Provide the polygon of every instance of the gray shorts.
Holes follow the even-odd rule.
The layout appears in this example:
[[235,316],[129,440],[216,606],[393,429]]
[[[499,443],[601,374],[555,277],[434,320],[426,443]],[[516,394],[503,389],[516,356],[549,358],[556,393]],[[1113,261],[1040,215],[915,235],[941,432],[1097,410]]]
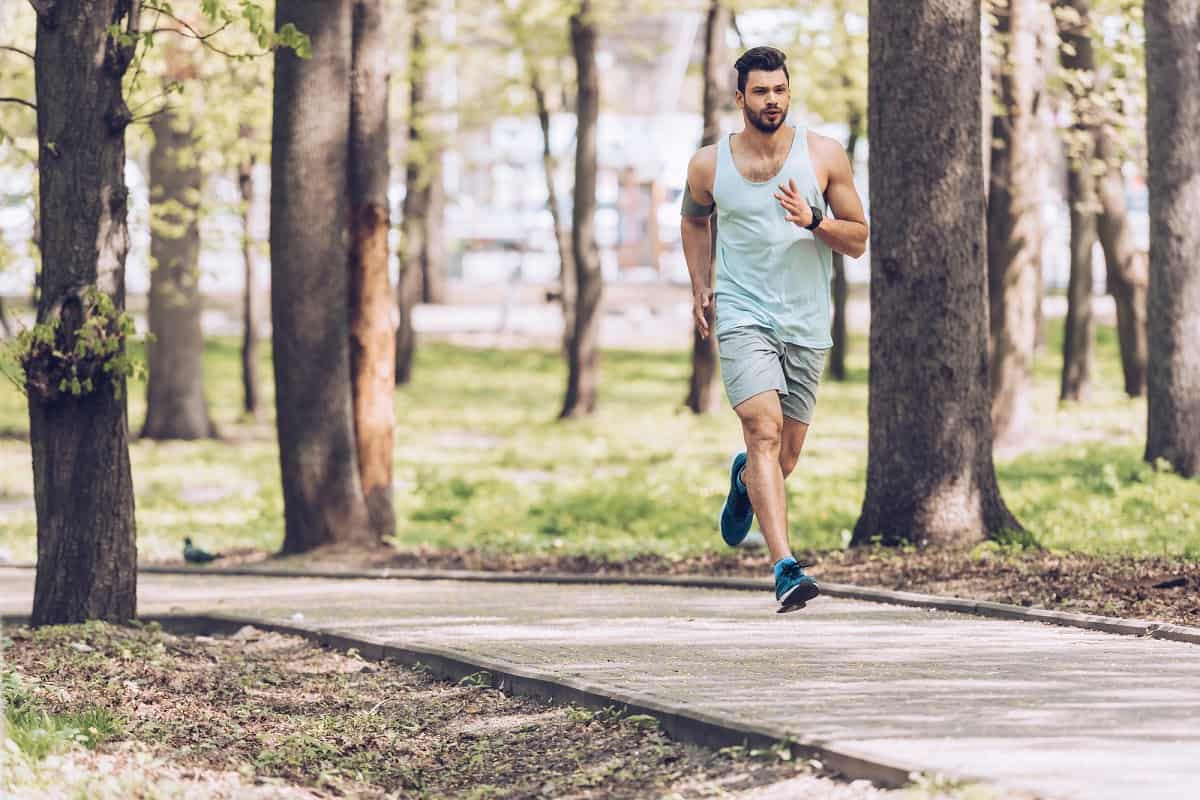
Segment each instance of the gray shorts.
[[808,424],[812,419],[817,390],[823,370],[827,351],[783,342],[771,331],[763,327],[752,326],[734,328],[717,335],[723,382],[730,402],[733,407],[762,392],[773,390],[778,392],[784,416]]

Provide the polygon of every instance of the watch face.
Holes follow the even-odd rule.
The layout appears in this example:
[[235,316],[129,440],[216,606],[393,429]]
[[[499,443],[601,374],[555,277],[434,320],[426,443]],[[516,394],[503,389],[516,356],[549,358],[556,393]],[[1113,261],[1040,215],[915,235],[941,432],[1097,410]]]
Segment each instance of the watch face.
[[808,229],[815,229],[823,220],[823,212],[818,208],[814,206],[811,207],[813,219]]

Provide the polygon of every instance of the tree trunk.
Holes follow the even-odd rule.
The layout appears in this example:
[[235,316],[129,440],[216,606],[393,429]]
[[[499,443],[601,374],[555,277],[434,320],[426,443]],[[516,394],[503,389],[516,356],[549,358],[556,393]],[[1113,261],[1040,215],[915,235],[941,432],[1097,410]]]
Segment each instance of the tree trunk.
[[[444,155],[437,142],[430,142],[435,146],[424,168],[427,174],[425,190],[428,198],[423,218],[424,226],[424,251],[421,258],[422,278],[421,282],[423,303],[445,304],[446,285],[445,264],[444,223],[446,198],[443,165]],[[426,134],[426,139],[432,139],[434,134]]]
[[1146,461],[1167,460],[1178,474],[1191,478],[1200,472],[1200,246],[1200,134],[1200,11],[1200,0],[1161,0],[1146,4],[1145,15],[1148,88],[1149,208],[1151,227],[1149,298],[1149,360],[1147,378],[1148,418]]
[[353,29],[348,202],[350,207],[349,309],[352,386],[359,473],[373,534],[380,539],[395,534],[395,517],[392,498],[395,368],[392,298],[388,272],[389,207],[388,110],[389,66],[383,0],[355,0]]
[[991,180],[988,202],[987,254],[989,283],[992,416],[995,439],[1011,438],[1022,430],[1030,413],[1030,389],[1033,353],[1037,336],[1038,276],[1040,265],[1038,126],[1037,121],[1036,0],[1001,0],[995,10],[1004,53],[997,82],[1004,114],[993,117]]
[[1057,0],[1059,8],[1070,8],[1074,14],[1060,22],[1060,34],[1064,47],[1060,52],[1061,64],[1067,75],[1074,122],[1063,138],[1068,161],[1068,197],[1071,231],[1071,259],[1064,338],[1060,401],[1082,401],[1087,393],[1091,372],[1093,325],[1092,305],[1093,283],[1093,252],[1096,241],[1096,213],[1098,208],[1094,165],[1096,110],[1089,90],[1096,69],[1091,40],[1090,0]]
[[[833,252],[832,298],[833,302],[832,333],[833,344],[830,355],[829,370],[832,378],[839,381],[845,380],[846,374],[845,364],[848,347],[848,326],[847,319],[848,283],[845,267],[845,258],[841,253]],[[861,134],[862,116],[856,112],[851,112],[849,119],[850,129],[846,149],[850,164],[854,164],[859,139]]]
[[547,203],[552,219],[555,239],[560,260],[560,299],[564,322],[563,349],[564,355],[568,353],[574,329],[575,283],[575,271],[570,234],[563,223],[560,205],[555,182],[556,164],[551,148],[550,116],[544,88],[537,67],[533,66],[530,73],[530,83],[535,99],[543,143],[543,166],[547,189]]
[[348,164],[352,14],[353,0],[279,0],[276,26],[292,23],[312,37],[312,59],[300,59],[288,48],[276,51],[272,151],[271,239],[273,347],[278,432],[285,515],[284,553],[296,553],[333,543],[369,544],[374,542],[358,471],[351,385],[348,297]]
[[1126,393],[1131,397],[1141,397],[1145,391],[1148,351],[1147,315],[1148,265],[1144,254],[1137,251],[1132,240],[1121,160],[1114,134],[1109,125],[1100,125],[1096,133],[1096,156],[1106,166],[1098,184],[1099,203],[1098,232],[1106,263],[1106,289],[1115,301],[1118,338]]
[[[707,13],[705,31],[702,147],[715,144],[720,137],[720,121],[719,114],[723,98],[729,90],[727,77],[729,70],[725,37],[730,25],[731,13],[724,0],[711,0]],[[702,338],[693,324],[692,369],[686,406],[695,414],[713,413],[718,407],[717,379],[719,375],[719,360],[716,336]],[[706,285],[713,286],[717,232],[717,218],[714,214],[710,220],[713,246],[709,249],[713,256],[708,266]]]
[[603,283],[599,253],[595,238],[594,226],[597,174],[597,135],[599,100],[598,68],[596,62],[596,31],[589,0],[582,0],[579,12],[570,18],[570,33],[578,83],[577,106],[577,137],[572,235],[572,246],[576,272],[577,303],[574,330],[568,354],[568,381],[561,418],[572,418],[590,415],[596,409],[600,379],[600,363],[598,340]]
[[0,328],[2,328],[4,337],[7,338],[12,336],[12,331],[3,297],[0,295]]
[[[412,25],[409,61],[410,95],[406,196],[403,227],[407,239],[411,233],[414,245],[412,256],[418,273],[415,281],[420,303],[445,303],[445,266],[443,238],[445,197],[442,166],[443,156],[435,122],[439,89],[432,63],[434,57],[432,43],[437,43],[440,18],[436,4],[430,0],[415,0],[411,12]],[[412,204],[408,202],[409,195],[414,195]]]
[[407,384],[411,380],[416,341],[412,318],[415,307],[423,298],[426,292],[428,219],[430,214],[432,177],[428,168],[422,168],[428,161],[426,128],[428,124],[426,93],[427,86],[426,63],[428,56],[425,38],[428,25],[429,5],[427,0],[416,0],[411,11],[412,26],[409,55],[410,89],[408,124],[408,142],[405,170],[405,194],[402,210],[401,235],[397,299],[398,320],[395,353],[395,378],[398,385]]
[[852,540],[858,546],[878,538],[887,543],[909,542],[961,546],[979,541],[992,532],[1020,528],[1001,498],[994,471],[987,382],[984,200],[981,151],[980,4],[975,0],[927,0],[897,7],[891,0],[871,0],[869,118],[871,146],[870,195],[873,199],[869,399],[869,441],[866,496]]
[[253,177],[255,159],[251,157],[239,165],[238,180],[241,199],[242,249],[244,276],[243,305],[243,339],[241,351],[243,393],[243,411],[248,417],[257,418],[259,407],[258,348],[260,339],[258,318],[259,312],[255,301],[257,294],[257,283],[250,226],[255,195]]
[[147,410],[142,437],[159,440],[208,438],[217,435],[204,394],[203,367],[202,297],[199,286],[199,215],[203,181],[191,120],[169,111],[156,115],[151,124],[155,142],[150,154],[149,170],[152,210],[151,235],[151,276],[149,296],[149,320]]
[[[38,324],[59,320],[58,348],[74,348],[74,333],[84,323],[89,304],[80,300],[85,290],[96,290],[110,297],[118,311],[124,309],[128,190],[124,182],[125,153],[124,130],[131,116],[122,95],[121,81],[132,56],[132,47],[119,47],[106,32],[110,24],[125,29],[129,3],[122,0],[62,0],[39,15],[36,39],[35,79],[37,103],[42,271],[39,276]],[[77,623],[88,619],[129,620],[136,615],[136,557],[134,499],[129,456],[125,380],[111,375],[91,393],[46,401],[29,392],[30,431],[37,526],[37,568],[31,620],[34,625]],[[33,364],[26,379],[45,378]]]

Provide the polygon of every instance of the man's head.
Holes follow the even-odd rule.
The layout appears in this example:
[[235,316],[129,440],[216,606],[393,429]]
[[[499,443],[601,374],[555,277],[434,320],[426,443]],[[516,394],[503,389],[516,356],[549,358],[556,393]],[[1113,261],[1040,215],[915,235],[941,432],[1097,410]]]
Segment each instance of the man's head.
[[763,46],[749,49],[734,64],[738,74],[738,88],[736,99],[748,122],[765,133],[771,133],[778,129],[787,118],[790,101],[790,79],[786,64],[786,55],[776,48]]

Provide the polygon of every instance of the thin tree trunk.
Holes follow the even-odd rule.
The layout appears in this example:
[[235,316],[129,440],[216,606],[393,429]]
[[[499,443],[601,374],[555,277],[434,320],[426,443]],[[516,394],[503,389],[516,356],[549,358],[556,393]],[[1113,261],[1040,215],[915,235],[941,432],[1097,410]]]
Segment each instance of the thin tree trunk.
[[1135,249],[1130,228],[1124,181],[1121,170],[1121,158],[1110,125],[1100,125],[1096,133],[1096,157],[1106,167],[1098,182],[1099,211],[1098,232],[1106,263],[1106,289],[1115,301],[1118,336],[1125,390],[1130,397],[1141,397],[1145,391],[1149,347],[1147,325],[1148,264],[1144,254]]
[[[702,147],[715,144],[720,137],[720,121],[719,114],[723,95],[728,93],[729,64],[726,52],[725,37],[730,25],[731,13],[724,0],[711,0],[707,13],[705,31],[703,115]],[[717,409],[719,396],[717,385],[719,359],[716,336],[702,338],[693,324],[692,369],[686,406],[695,414],[711,413]],[[712,240],[711,254],[706,285],[713,286],[717,235],[717,219],[715,215],[710,220]]]
[[993,465],[990,405],[987,387],[984,195],[982,183],[980,53],[981,8],[978,0],[946,0],[897,6],[890,0],[871,0],[869,119],[871,146],[870,192],[873,202],[869,400],[869,441],[866,496],[852,540],[855,545],[869,544],[877,535],[884,543],[910,542],[959,546],[973,544],[993,532],[1020,527],[1001,499]]
[[[84,323],[89,305],[80,296],[93,289],[110,297],[118,310],[124,309],[128,190],[124,182],[125,153],[124,132],[131,115],[122,95],[121,82],[134,50],[118,46],[106,31],[110,24],[126,29],[130,4],[122,0],[61,0],[50,10],[39,13],[36,40],[35,76],[39,148],[40,253],[38,324],[60,320],[57,348],[74,349],[74,332]],[[37,529],[37,568],[31,620],[34,625],[77,623],[88,619],[129,620],[136,615],[136,538],[124,378],[112,375],[89,394],[47,400],[29,392],[30,434]],[[48,377],[32,364],[26,378],[32,381]]]
[[358,471],[351,384],[348,296],[348,170],[352,12],[353,0],[279,0],[276,25],[291,23],[312,37],[312,58],[300,59],[288,48],[276,52],[272,152],[271,238],[273,346],[278,431],[285,514],[284,553],[298,553],[333,543],[370,544],[374,542]]
[[[849,290],[845,267],[845,258],[841,253],[833,252],[832,298],[833,302],[832,333],[833,346],[830,353],[829,370],[832,378],[839,381],[846,380],[846,357],[848,349],[848,335],[847,306]],[[846,149],[850,164],[854,164],[863,121],[862,116],[856,112],[851,112],[849,120],[850,129]]]
[[7,338],[12,336],[12,331],[3,297],[0,295],[0,328],[2,328],[4,337]]
[[350,254],[349,265],[350,349],[355,430],[359,473],[373,534],[380,539],[395,534],[395,515],[392,502],[395,368],[395,339],[392,324],[392,296],[388,272],[389,209],[388,204],[388,103],[389,69],[383,0],[355,0],[352,50],[351,109],[348,200],[350,208]]
[[595,238],[594,216],[596,205],[597,159],[597,133],[599,102],[599,85],[596,58],[596,30],[589,0],[582,0],[579,12],[570,18],[570,31],[578,84],[577,105],[577,138],[572,236],[572,245],[576,271],[577,302],[574,333],[568,355],[568,382],[561,417],[571,418],[589,415],[596,409],[600,379],[600,358],[598,341],[603,282],[599,254]]
[[203,364],[202,298],[199,285],[199,216],[203,179],[191,120],[167,110],[154,118],[150,126],[156,140],[150,154],[152,216],[151,233],[151,276],[149,296],[149,327],[152,338],[148,344],[147,414],[141,436],[157,440],[210,438],[216,435],[204,393]]
[[429,7],[427,0],[416,0],[411,11],[412,25],[409,56],[410,90],[408,124],[408,141],[405,170],[405,196],[403,200],[397,300],[398,319],[395,353],[395,378],[398,386],[411,382],[416,340],[412,319],[415,307],[425,295],[427,244],[427,220],[429,215],[431,174],[422,165],[427,161],[425,129],[428,123],[425,97],[427,88],[426,63],[427,59],[426,32]]
[[[424,226],[424,251],[421,258],[422,276],[422,302],[430,304],[441,304],[446,302],[446,290],[444,224],[446,199],[443,168],[444,154],[434,142],[435,147],[424,168],[427,174],[425,190],[428,198],[423,218]],[[432,134],[426,134],[426,139],[432,139]]]
[[555,239],[560,261],[560,298],[564,324],[563,347],[564,356],[569,351],[574,328],[575,286],[575,269],[570,234],[563,222],[555,180],[556,164],[551,147],[550,114],[539,70],[533,65],[530,72],[530,84],[534,95],[543,143],[543,167],[547,190],[547,204],[551,215]]
[[1061,50],[1061,65],[1068,75],[1068,87],[1075,124],[1063,136],[1068,162],[1068,197],[1071,231],[1071,259],[1067,311],[1064,334],[1060,400],[1077,402],[1084,399],[1090,382],[1093,332],[1092,298],[1093,290],[1093,252],[1096,241],[1096,213],[1098,208],[1094,165],[1096,111],[1089,92],[1095,67],[1091,38],[1090,0],[1058,0],[1058,7],[1071,9],[1072,14],[1060,21],[1060,35],[1064,46]]
[[998,441],[1013,437],[1023,429],[1030,412],[1030,388],[1036,333],[1040,260],[1038,130],[1036,114],[1036,0],[999,0],[997,33],[1002,39],[1004,53],[998,83],[1004,114],[994,116],[991,175],[988,205],[987,251],[989,284],[992,413],[993,433]]
[[1200,223],[1200,134],[1200,17],[1200,0],[1160,0],[1146,4],[1145,15],[1148,88],[1149,206],[1151,225],[1149,300],[1149,360],[1147,377],[1148,423],[1145,459],[1152,463],[1164,458],[1181,476],[1190,477],[1200,474]]
[[257,418],[259,407],[258,349],[260,340],[257,302],[257,282],[250,226],[255,193],[253,175],[256,160],[252,157],[239,165],[238,178],[241,199],[242,249],[244,278],[243,303],[243,338],[241,352],[243,395],[243,411],[247,416]]

